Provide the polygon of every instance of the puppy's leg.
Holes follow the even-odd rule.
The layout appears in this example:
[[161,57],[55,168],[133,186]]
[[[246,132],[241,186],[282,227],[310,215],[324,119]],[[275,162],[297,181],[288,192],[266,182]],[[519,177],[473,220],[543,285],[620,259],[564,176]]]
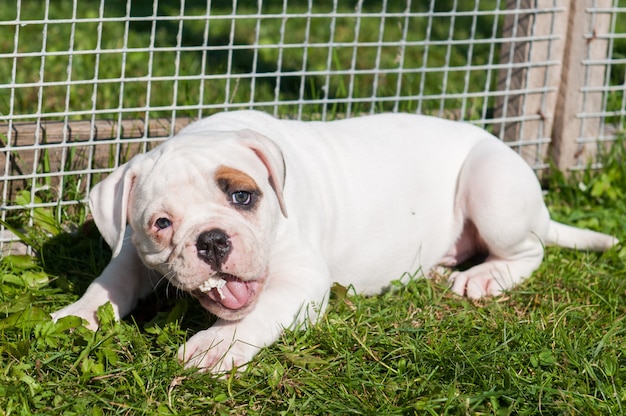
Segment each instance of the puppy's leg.
[[473,224],[477,231],[474,244],[487,249],[488,254],[484,262],[465,271],[453,273],[450,277],[453,291],[471,298],[478,298],[488,295],[498,295],[517,284],[530,275],[540,264],[543,258],[543,242],[549,227],[549,214],[543,201],[540,187],[534,173],[526,163],[510,149],[496,142],[486,141],[477,146],[470,154],[460,173],[456,208],[460,218]]
[[280,260],[271,262],[268,279],[254,309],[247,315],[238,321],[227,321],[220,318],[211,328],[199,332],[190,338],[179,350],[178,357],[188,367],[196,367],[216,373],[228,372],[234,368],[240,368],[251,360],[262,347],[273,344],[278,339],[285,328],[293,328],[299,325],[315,321],[326,307],[330,284],[329,272],[321,257],[306,251],[294,249],[292,254],[288,253],[278,256]]
[[130,312],[138,299],[149,294],[154,288],[156,276],[145,267],[139,258],[131,240],[132,231],[128,226],[120,255],[112,259],[100,276],[93,281],[84,294],[79,300],[51,314],[54,321],[66,316],[78,316],[89,322],[88,327],[94,330],[98,327],[96,312],[99,307],[107,302],[112,304],[116,319],[119,319]]

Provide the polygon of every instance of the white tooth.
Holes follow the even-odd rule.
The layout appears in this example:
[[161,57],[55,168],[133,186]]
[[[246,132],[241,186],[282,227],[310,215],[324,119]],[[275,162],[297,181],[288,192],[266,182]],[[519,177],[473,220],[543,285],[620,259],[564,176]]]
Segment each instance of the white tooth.
[[226,280],[219,278],[214,277],[210,277],[197,288],[204,293],[211,291],[214,288],[216,288],[221,300],[225,299],[222,289],[226,284]]

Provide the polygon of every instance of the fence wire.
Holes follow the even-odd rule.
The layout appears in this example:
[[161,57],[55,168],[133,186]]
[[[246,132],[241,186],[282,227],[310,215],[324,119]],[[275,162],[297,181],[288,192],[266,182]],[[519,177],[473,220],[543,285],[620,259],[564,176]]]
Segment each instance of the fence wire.
[[[424,113],[476,123],[503,138],[537,170],[546,169],[559,85],[570,2],[558,0],[432,0],[428,1],[266,0],[251,1],[233,0],[102,0],[95,2],[40,0],[6,1],[0,11],[0,162],[3,167],[1,220],[18,228],[85,217],[84,198],[94,183],[138,152],[145,151],[195,119],[220,111],[254,108],[282,117],[323,120],[388,111]],[[623,126],[626,104],[624,93],[624,8],[620,1],[586,0],[583,20],[589,24],[578,36],[589,40],[587,50],[596,47],[591,38],[607,42],[601,59],[590,53],[580,62],[589,82],[577,88],[579,95],[600,97],[600,107],[589,107],[584,97],[574,117],[601,126],[597,135],[582,124],[575,139],[578,147],[614,140]],[[608,15],[610,31],[597,30],[593,19]],[[1,234],[0,244],[14,238],[9,232]],[[601,68],[601,82],[597,83],[597,74],[588,68]],[[577,167],[587,162],[577,159]]]

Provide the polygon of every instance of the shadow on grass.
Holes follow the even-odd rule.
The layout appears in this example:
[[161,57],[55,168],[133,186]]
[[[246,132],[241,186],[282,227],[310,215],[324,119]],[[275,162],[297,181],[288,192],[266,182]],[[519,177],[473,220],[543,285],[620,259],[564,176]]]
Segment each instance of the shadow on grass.
[[[79,227],[78,231],[71,233],[63,232],[45,241],[37,251],[42,265],[46,273],[58,277],[51,283],[64,293],[80,297],[97,276],[103,271],[111,258],[111,251],[100,235],[93,221],[87,221]],[[123,318],[124,321],[137,323],[139,327],[169,321],[173,319],[180,319],[182,327],[194,332],[208,328],[216,319],[206,311],[189,295],[171,286],[167,282],[163,282],[147,297],[139,300],[137,305],[129,315]],[[172,316],[171,311],[179,304],[183,305],[176,311],[176,316]]]

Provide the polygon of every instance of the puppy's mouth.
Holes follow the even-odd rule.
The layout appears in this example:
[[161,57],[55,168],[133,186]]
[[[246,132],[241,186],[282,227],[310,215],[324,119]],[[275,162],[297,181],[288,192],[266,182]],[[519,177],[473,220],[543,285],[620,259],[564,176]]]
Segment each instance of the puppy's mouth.
[[233,275],[222,273],[219,273],[209,278],[193,291],[192,295],[198,299],[203,306],[209,309],[211,303],[216,303],[229,310],[236,311],[246,307],[251,304],[259,291],[261,287],[262,279],[249,280],[245,281],[240,279]]

